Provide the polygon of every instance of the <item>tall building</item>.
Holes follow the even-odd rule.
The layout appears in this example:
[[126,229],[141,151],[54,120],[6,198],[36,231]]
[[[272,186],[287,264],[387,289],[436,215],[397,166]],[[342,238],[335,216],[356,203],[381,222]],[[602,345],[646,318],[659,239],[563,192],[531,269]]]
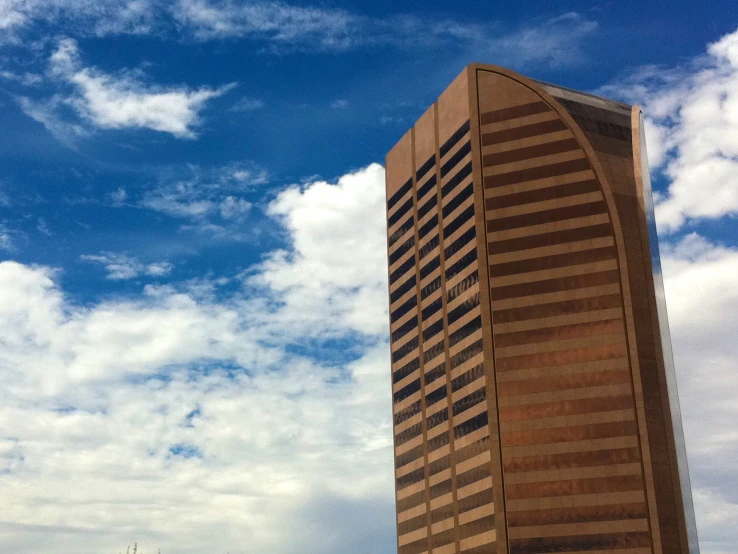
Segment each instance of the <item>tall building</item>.
[[386,174],[398,554],[529,554],[554,552],[644,554],[698,553],[698,548],[664,298],[640,108],[532,80],[500,67],[474,64],[464,70],[386,156]]

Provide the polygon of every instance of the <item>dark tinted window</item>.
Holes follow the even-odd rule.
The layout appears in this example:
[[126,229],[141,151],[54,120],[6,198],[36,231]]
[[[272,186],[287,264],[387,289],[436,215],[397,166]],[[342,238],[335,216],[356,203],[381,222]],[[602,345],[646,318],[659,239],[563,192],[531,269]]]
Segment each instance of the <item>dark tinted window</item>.
[[486,389],[483,387],[464,397],[453,404],[453,414],[455,416],[463,412],[486,399]]
[[424,363],[428,362],[440,354],[444,352],[444,343],[442,339],[440,342],[436,344],[428,350],[424,352]]
[[463,203],[470,198],[473,194],[473,184],[471,183],[460,192],[449,202],[444,206],[442,211],[444,219],[447,217]]
[[441,309],[442,305],[442,298],[439,298],[424,308],[421,313],[423,322],[424,321],[428,320],[430,316],[431,316]]
[[486,411],[454,427],[454,438],[457,439],[484,427],[488,424],[488,415]]
[[389,280],[390,284],[392,284],[405,274],[408,271],[415,266],[415,261],[414,257],[411,257],[406,261],[394,271],[390,275]]
[[399,348],[392,353],[392,364],[403,358],[407,355],[414,350],[418,348],[418,337],[415,337]]
[[479,294],[477,293],[471,297],[460,304],[448,313],[448,322],[450,326],[452,324],[475,307],[479,305]]
[[432,251],[439,245],[439,236],[437,235],[429,240],[420,250],[420,258],[421,260]]
[[387,206],[388,211],[394,207],[412,188],[412,179],[409,179],[401,188],[388,199]]
[[390,294],[390,301],[392,304],[413,288],[415,287],[416,283],[416,276],[413,274],[411,277]]
[[425,223],[423,225],[419,230],[419,237],[422,238],[428,234],[429,232],[438,227],[438,215],[436,215],[430,219]]
[[426,265],[421,268],[420,274],[421,280],[424,279],[432,273],[436,269],[440,266],[440,256],[436,256],[436,257],[429,261]]
[[434,195],[429,197],[428,201],[423,204],[418,210],[418,220],[422,219],[437,203],[437,197],[438,196]]
[[415,242],[414,236],[410,236],[409,239],[399,246],[396,250],[392,251],[389,255],[389,264],[392,265],[414,246]]
[[[441,386],[441,387],[426,395],[426,405],[430,406],[441,400],[446,398],[447,394],[446,386]],[[448,419],[447,414],[445,419]]]
[[418,199],[422,198],[427,194],[435,187],[436,183],[436,176],[435,174],[429,177],[428,181],[424,184],[418,189]]
[[419,357],[411,361],[406,364],[392,373],[392,380],[393,384],[397,383],[412,373],[419,368]]
[[446,274],[446,279],[449,280],[469,266],[472,263],[477,260],[477,249],[475,248],[463,256],[456,262],[452,266],[447,269]]
[[456,144],[469,132],[470,128],[470,121],[466,121],[450,138],[441,145],[440,150],[440,154],[443,158],[453,147]]
[[471,142],[469,141],[464,145],[452,156],[449,159],[441,168],[441,177],[443,177],[451,171],[465,156],[471,152]]
[[437,379],[444,376],[446,372],[445,369],[445,365],[441,364],[435,368],[425,374],[424,379],[424,383],[427,385],[431,383]]
[[389,237],[388,242],[389,247],[393,246],[403,235],[413,228],[414,223],[414,219],[411,214],[410,217]]
[[480,329],[481,329],[481,316],[478,316],[472,320],[464,325],[449,336],[449,343],[451,347],[456,344]]
[[418,321],[417,317],[412,318],[392,332],[391,335],[392,341],[396,341],[418,326]]
[[459,366],[465,362],[471,359],[483,351],[483,344],[481,339],[480,339],[457,354],[451,358],[451,367],[452,369]]
[[395,393],[394,394],[394,402],[397,403],[412,395],[420,390],[420,379],[418,378],[407,385]]
[[451,383],[452,391],[454,392],[466,386],[477,379],[482,377],[484,374],[484,369],[483,364],[478,364],[470,369],[466,372],[452,380]]
[[421,289],[421,299],[424,299],[440,288],[441,282],[441,278],[439,277]]
[[399,209],[388,218],[388,227],[392,226],[396,223],[412,208],[413,203],[413,199],[411,196]]
[[460,214],[453,220],[449,223],[445,224],[443,229],[444,237],[447,237],[451,235],[474,216],[474,206],[473,204],[468,207]]
[[427,341],[442,331],[444,326],[444,322],[442,318],[432,324],[423,331],[423,340]]
[[391,313],[391,323],[393,323],[409,312],[411,310],[416,307],[417,303],[417,296],[412,296],[403,304]]
[[447,197],[452,190],[467,177],[472,173],[472,163],[470,162],[463,167],[463,168],[459,170],[457,174],[446,182],[446,183],[442,188],[442,197]]
[[478,283],[478,271],[475,270],[468,276],[463,279],[448,291],[447,296],[447,302],[450,302]]
[[435,164],[435,155],[434,155],[429,159],[417,170],[416,175],[416,180],[420,180]]
[[452,244],[447,247],[444,251],[445,258],[449,258],[470,242],[476,237],[476,226],[472,226],[455,240]]

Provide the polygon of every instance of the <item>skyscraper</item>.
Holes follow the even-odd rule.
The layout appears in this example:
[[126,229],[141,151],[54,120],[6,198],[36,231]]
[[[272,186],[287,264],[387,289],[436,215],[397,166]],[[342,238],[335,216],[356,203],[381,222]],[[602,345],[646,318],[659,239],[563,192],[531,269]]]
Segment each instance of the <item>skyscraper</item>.
[[468,65],[386,156],[389,277],[398,547],[400,554],[587,552],[633,554],[698,553],[698,549],[665,304],[640,108],[529,79],[498,66]]

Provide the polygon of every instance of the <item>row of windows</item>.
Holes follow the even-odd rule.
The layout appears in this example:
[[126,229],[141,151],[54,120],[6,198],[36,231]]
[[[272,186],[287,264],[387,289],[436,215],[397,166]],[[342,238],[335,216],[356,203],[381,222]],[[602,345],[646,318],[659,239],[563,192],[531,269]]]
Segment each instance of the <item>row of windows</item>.
[[429,464],[429,477],[431,477],[450,467],[450,455],[447,455],[434,461]]
[[415,240],[414,236],[412,236],[395,250],[389,254],[389,264],[392,265],[398,260],[415,245]]
[[437,228],[438,224],[438,215],[436,214],[424,224],[419,230],[419,238],[422,238],[428,234],[433,229]]
[[422,219],[426,214],[430,212],[431,209],[437,205],[437,195],[432,195],[426,203],[418,209],[418,220]]
[[482,328],[481,320],[481,316],[478,316],[467,323],[449,336],[449,346],[451,347],[463,340],[477,331]]
[[453,405],[453,415],[456,416],[465,411],[478,404],[486,399],[486,388],[483,387],[457,401]]
[[440,276],[435,279],[430,283],[421,289],[421,299],[424,299],[431,295],[434,292],[440,288],[441,284],[441,280]]
[[406,377],[419,368],[419,357],[418,357],[404,365],[393,373],[393,384],[397,383]]
[[429,349],[424,352],[424,364],[426,364],[433,359],[439,355],[444,352],[444,343],[442,339],[441,341]]
[[424,382],[426,386],[434,381],[439,378],[445,376],[446,373],[445,364],[441,364],[424,374]]
[[[460,488],[470,485],[490,476],[490,471],[486,463],[459,474],[457,474],[457,487]],[[491,492],[488,488],[486,492]]]
[[387,210],[389,211],[411,190],[412,186],[412,179],[409,179],[405,184],[388,199],[387,204]]
[[450,359],[452,370],[477,355],[483,351],[482,344],[482,340],[480,339],[457,354]]
[[427,516],[424,512],[423,514],[409,520],[399,523],[397,527],[397,531],[399,536],[416,531],[416,530],[427,526]]
[[476,238],[476,226],[472,226],[461,235],[450,245],[444,250],[444,255],[447,260],[449,258],[464,247],[470,242]]
[[427,441],[428,445],[428,449],[429,453],[434,451],[448,444],[449,442],[449,432],[445,431],[439,435]]
[[[447,396],[447,389],[445,386],[441,386],[441,387],[431,392],[426,395],[426,406],[431,406],[441,400],[445,399]],[[447,416],[448,415],[444,416],[444,420],[447,420]],[[447,412],[444,409],[443,412]],[[438,414],[435,414],[433,417]]]
[[407,429],[396,435],[396,443],[398,446],[422,434],[422,429],[421,422],[417,424],[412,426]]
[[417,295],[411,297],[404,303],[402,305],[392,312],[390,318],[392,323],[396,322],[411,310],[417,306]]
[[388,218],[388,227],[392,227],[396,223],[412,208],[414,198],[410,197],[405,204],[402,205],[393,215]]
[[479,305],[480,299],[479,292],[471,297],[459,304],[459,305],[449,312],[448,317],[448,324],[450,325],[459,319],[464,315]]
[[427,306],[422,310],[421,315],[423,321],[427,321],[432,315],[442,308],[442,298],[439,298]]
[[421,444],[404,453],[397,456],[395,460],[395,468],[399,468],[412,462],[423,456],[423,444]]
[[454,190],[456,186],[472,173],[472,162],[467,163],[455,176],[448,180],[446,184],[442,188],[441,192],[444,199]]
[[454,427],[454,439],[456,440],[488,425],[488,414],[486,411]]
[[422,280],[429,276],[435,270],[440,267],[440,256],[437,256],[434,258],[424,266],[421,269],[420,274],[421,280]]
[[447,291],[447,302],[452,302],[453,300],[472,288],[478,283],[479,278],[477,269],[468,276],[463,279],[453,287]]
[[435,153],[417,170],[416,175],[416,180],[420,180],[435,164]]
[[419,391],[421,387],[420,384],[420,379],[418,378],[407,385],[401,389],[394,393],[394,402],[398,403]]
[[459,506],[459,512],[462,513],[478,508],[484,505],[492,503],[493,499],[492,496],[491,489],[487,489],[459,500],[458,504]]
[[390,285],[394,284],[398,279],[415,266],[415,261],[414,257],[409,257],[403,264],[390,274],[389,281]]
[[395,426],[396,426],[417,414],[421,412],[421,402],[422,401],[418,400],[405,408],[399,412],[394,416],[394,422]]
[[[448,409],[444,409],[428,417],[427,422],[427,427],[429,430],[447,421],[448,421]],[[445,390],[445,388],[441,388],[443,389],[438,390]]]
[[398,489],[411,485],[424,480],[425,478],[425,468],[422,467],[398,478],[397,479],[397,485]]
[[478,364],[462,374],[451,380],[451,384],[452,392],[455,392],[468,385],[477,379],[481,378],[485,373],[483,364]]
[[420,250],[420,258],[421,260],[438,246],[440,242],[439,236],[437,235],[429,240]]
[[462,226],[474,216],[474,205],[472,204],[467,208],[452,221],[444,225],[443,231],[444,237],[449,237]]
[[473,183],[470,183],[465,189],[458,194],[447,204],[443,208],[442,212],[444,218],[447,218],[452,212],[473,195],[474,188],[473,187]]
[[418,189],[418,193],[417,198],[422,199],[429,191],[435,187],[436,183],[436,176],[437,175],[433,174],[424,185],[423,185]]
[[443,319],[439,319],[439,320],[435,322],[428,327],[423,331],[423,340],[427,341],[439,333],[443,330],[444,324]]
[[450,280],[461,272],[472,263],[477,260],[477,250],[478,249],[474,248],[467,253],[451,266],[447,268],[446,273],[446,280]]
[[405,498],[397,501],[397,511],[401,513],[426,502],[425,494],[425,490],[422,490]]
[[447,174],[467,155],[471,152],[471,142],[469,141],[463,146],[442,166],[441,171],[441,177],[443,177]]
[[397,301],[400,298],[409,291],[416,286],[416,275],[412,274],[402,285],[400,285],[397,289],[390,293],[390,302],[393,303]]
[[398,340],[411,331],[412,329],[417,328],[419,322],[417,316],[409,320],[401,326],[391,333],[391,338],[393,342]]
[[396,350],[392,354],[392,363],[394,363],[408,355],[409,353],[418,348],[418,337],[415,337]]
[[394,232],[390,236],[388,240],[388,247],[392,247],[406,232],[413,228],[414,222],[414,218],[412,213],[409,218]]
[[454,133],[440,148],[440,156],[442,157],[446,155],[453,147],[456,144],[469,132],[470,128],[470,121],[467,120],[462,126],[458,129]]

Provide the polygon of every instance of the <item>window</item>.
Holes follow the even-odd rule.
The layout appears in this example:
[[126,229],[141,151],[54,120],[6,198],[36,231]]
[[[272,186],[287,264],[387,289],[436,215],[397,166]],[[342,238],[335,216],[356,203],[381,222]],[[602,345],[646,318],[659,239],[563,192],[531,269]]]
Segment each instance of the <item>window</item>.
[[457,354],[451,358],[451,369],[455,368],[479,354],[483,351],[483,344],[481,339],[480,339]]
[[401,245],[389,255],[389,264],[392,265],[398,260],[415,245],[415,239],[412,235],[406,242]]
[[417,296],[415,295],[410,298],[403,304],[401,306],[391,313],[391,323],[394,323],[406,314],[411,310],[417,306]]
[[471,182],[467,187],[458,194],[447,204],[443,208],[443,217],[446,218],[463,203],[470,198],[473,194],[473,185]]
[[423,238],[432,230],[438,228],[438,215],[435,216],[428,220],[419,230],[419,238]]
[[448,313],[448,322],[450,326],[452,324],[475,307],[479,305],[479,294],[477,293],[471,297],[460,304]]
[[421,268],[420,274],[421,280],[422,280],[429,276],[436,269],[440,267],[440,256],[437,256]]
[[442,187],[442,197],[447,197],[459,183],[460,183],[468,176],[472,173],[472,162],[469,162],[453,177]]
[[413,329],[417,328],[418,324],[418,318],[414,317],[409,320],[401,326],[391,333],[391,338],[393,342],[398,340],[408,333]]
[[471,142],[469,141],[456,152],[441,168],[441,177],[443,177],[447,174],[467,155],[471,152]]
[[427,194],[435,187],[436,183],[436,176],[434,173],[428,180],[428,181],[419,188],[417,198],[420,199],[424,197]]
[[388,199],[387,206],[388,211],[392,209],[412,188],[412,179],[409,179],[403,186]]
[[478,249],[474,248],[462,257],[450,267],[446,270],[446,280],[449,280],[461,272],[471,264],[477,260],[477,250]]
[[418,378],[407,385],[395,393],[394,394],[394,402],[397,403],[409,397],[419,391],[421,387],[420,383],[420,379]]
[[442,298],[440,298],[429,304],[426,308],[423,309],[421,315],[423,321],[426,321],[442,307]]
[[388,218],[388,227],[392,227],[396,223],[412,208],[414,198],[410,197],[405,204],[402,205],[393,215]]
[[433,194],[425,204],[418,209],[418,220],[422,219],[426,214],[430,212],[431,209],[437,205],[437,196]]
[[417,170],[416,175],[416,180],[420,180],[435,164],[435,153]]
[[469,132],[470,128],[470,121],[466,121],[450,138],[441,145],[440,149],[440,153],[441,157],[445,156],[453,147],[456,144]]
[[434,280],[430,283],[421,289],[421,299],[424,299],[431,295],[434,292],[439,289],[441,284],[441,280],[440,276]]
[[415,266],[415,260],[413,256],[408,259],[402,265],[390,274],[389,281],[391,285],[406,273]]
[[443,231],[444,237],[449,237],[470,219],[474,216],[474,206],[473,204],[469,206],[451,222],[444,225]]
[[444,322],[442,318],[441,318],[423,331],[423,340],[427,341],[442,331],[444,326]]
[[409,218],[389,237],[388,242],[388,247],[392,247],[406,232],[413,228],[414,222],[414,218],[411,213]]
[[463,340],[477,331],[481,328],[481,316],[478,316],[472,320],[453,333],[449,337],[449,345],[452,346]]
[[416,283],[416,277],[413,273],[410,278],[401,285],[390,294],[390,301],[392,304],[413,288],[415,287]]
[[477,284],[479,279],[477,270],[476,270],[466,277],[450,289],[448,290],[447,295],[447,302],[451,302],[466,291],[470,289]]
[[440,240],[438,235],[436,235],[423,246],[420,250],[420,258],[421,260],[438,246]]
[[394,363],[405,357],[407,355],[414,350],[418,348],[418,337],[415,337],[396,350],[392,354],[392,363]]
[[488,425],[488,414],[486,411],[454,427],[454,439],[458,439]]

